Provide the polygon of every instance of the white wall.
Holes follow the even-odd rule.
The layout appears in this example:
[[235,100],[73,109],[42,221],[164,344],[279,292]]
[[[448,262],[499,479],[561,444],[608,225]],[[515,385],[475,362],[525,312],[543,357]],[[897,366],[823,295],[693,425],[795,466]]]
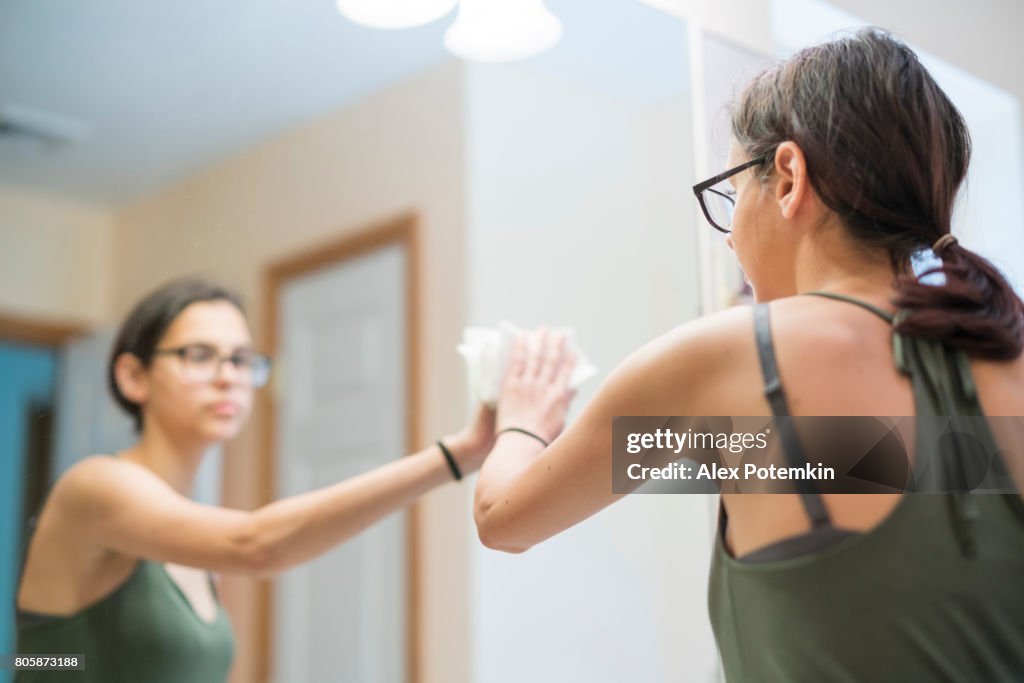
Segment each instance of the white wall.
[[[689,102],[683,95],[657,105],[640,106],[613,99],[526,65],[469,67],[467,86],[467,253],[470,324],[493,324],[503,317],[526,327],[542,323],[573,326],[584,349],[604,375],[639,345],[695,315],[698,309],[695,242],[690,183],[692,163]],[[705,602],[712,524],[707,496],[634,495],[524,554],[506,555],[472,543],[473,679],[476,683],[575,680],[597,682],[713,681],[716,659]],[[590,399],[599,380],[593,380],[578,394],[576,409]],[[685,69],[685,34],[680,28],[679,67]]]
[[1021,76],[1021,66],[1024,62],[1024,43],[1020,38],[1020,30],[1024,23],[1024,4],[1018,0],[881,0],[829,0],[832,6],[904,36],[918,47],[1010,93],[1019,101],[1024,100],[1024,80]]
[[105,208],[10,187],[0,187],[0,312],[27,317],[88,324],[106,320],[110,312],[112,273],[113,212]]
[[[920,47],[1014,95],[1019,100],[1024,100],[1024,80],[1019,66],[1024,62],[1024,42],[1020,41],[1019,31],[1024,22],[1024,4],[1018,0],[898,0],[829,0],[829,5],[905,36]],[[639,0],[637,1],[682,18],[748,49],[767,53],[773,49],[771,22],[774,0]],[[796,27],[807,22],[806,17],[798,16],[791,20]]]
[[770,0],[729,0],[725,2],[721,0],[637,0],[640,2],[686,20],[687,22],[753,51],[765,53],[770,52],[772,44],[770,28],[771,9]]
[[1024,162],[1024,122],[1021,115],[1021,105],[1012,95],[934,57],[926,56],[924,61],[940,85],[961,111],[969,128],[972,140],[972,156],[966,180],[959,196],[953,223],[953,231],[964,244],[992,261],[1008,278],[1020,295],[1024,296]]

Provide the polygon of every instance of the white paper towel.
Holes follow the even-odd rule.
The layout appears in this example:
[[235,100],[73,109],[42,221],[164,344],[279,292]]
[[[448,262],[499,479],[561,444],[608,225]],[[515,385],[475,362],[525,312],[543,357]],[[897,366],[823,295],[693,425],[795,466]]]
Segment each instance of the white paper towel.
[[[496,403],[513,344],[521,329],[506,321],[501,321],[497,327],[468,327],[464,329],[463,342],[456,348],[466,361],[470,397],[473,403],[483,402],[493,407]],[[570,387],[576,389],[585,381],[596,374],[597,370],[585,357],[576,344],[573,330],[569,328],[552,328],[553,332],[566,333],[568,346],[576,355],[576,364],[570,379]]]

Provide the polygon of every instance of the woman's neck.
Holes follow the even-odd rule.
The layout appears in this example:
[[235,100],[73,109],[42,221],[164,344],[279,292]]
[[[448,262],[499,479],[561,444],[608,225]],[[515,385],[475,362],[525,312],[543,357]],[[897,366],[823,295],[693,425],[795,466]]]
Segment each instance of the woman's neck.
[[120,453],[120,457],[133,461],[151,470],[182,495],[190,497],[198,468],[211,444],[182,438],[175,438],[155,423],[147,424],[140,438],[134,446]]
[[854,244],[844,229],[835,226],[832,230],[817,231],[813,238],[805,239],[796,252],[794,267],[794,294],[820,290],[846,294],[876,300],[884,305],[894,292],[893,285],[895,276],[889,254],[883,249],[866,249]]

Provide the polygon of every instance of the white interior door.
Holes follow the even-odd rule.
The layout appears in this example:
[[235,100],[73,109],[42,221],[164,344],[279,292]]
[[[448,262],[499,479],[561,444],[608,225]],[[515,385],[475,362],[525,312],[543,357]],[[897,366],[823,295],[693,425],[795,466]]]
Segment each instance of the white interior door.
[[[404,456],[406,390],[405,249],[396,244],[288,283],[279,295],[278,359],[282,373],[277,398],[279,427],[276,448],[277,496],[284,497],[335,483]],[[400,511],[323,556],[283,575],[275,584],[275,680],[282,683],[343,681],[404,682],[406,678],[407,564],[406,513]]]

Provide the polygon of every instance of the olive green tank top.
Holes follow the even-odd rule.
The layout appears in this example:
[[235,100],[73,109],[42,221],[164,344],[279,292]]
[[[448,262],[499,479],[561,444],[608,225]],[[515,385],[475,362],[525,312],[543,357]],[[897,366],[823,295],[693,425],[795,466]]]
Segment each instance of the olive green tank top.
[[17,654],[76,654],[85,656],[85,669],[79,670],[43,671],[19,671],[14,683],[224,683],[233,659],[234,641],[231,623],[218,598],[216,617],[211,623],[199,617],[162,564],[140,558],[131,576],[109,595],[72,616],[56,617],[18,611]]
[[[721,505],[710,574],[708,601],[712,626],[728,683],[806,683],[1011,682],[1024,682],[1024,507],[1018,494],[906,494],[880,524],[866,533],[835,528],[817,492],[805,488],[800,496],[811,522],[811,531],[735,559],[723,541],[729,518]],[[893,334],[895,365],[913,381],[916,415],[983,415],[966,353],[930,341]],[[767,303],[754,305],[755,331],[768,400],[774,415],[789,415],[771,343]],[[827,292],[810,293],[860,305],[892,323],[894,316],[866,302]],[[787,457],[803,459],[802,448],[792,440],[785,442]],[[994,444],[990,432],[979,437]]]

